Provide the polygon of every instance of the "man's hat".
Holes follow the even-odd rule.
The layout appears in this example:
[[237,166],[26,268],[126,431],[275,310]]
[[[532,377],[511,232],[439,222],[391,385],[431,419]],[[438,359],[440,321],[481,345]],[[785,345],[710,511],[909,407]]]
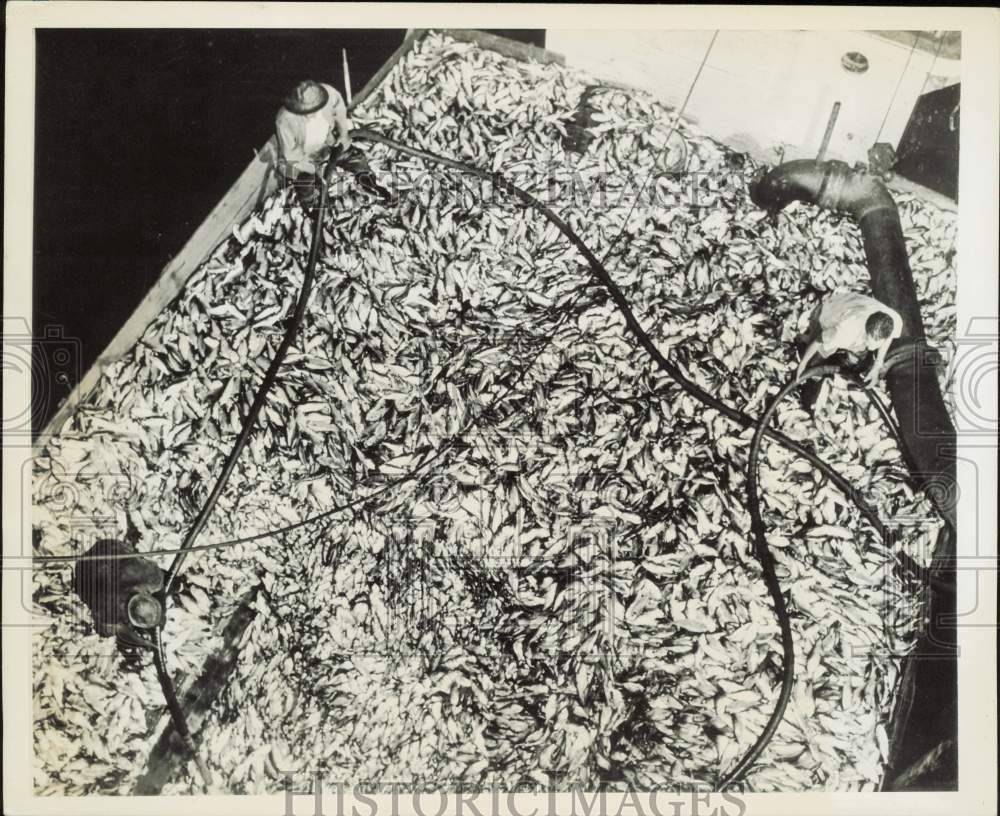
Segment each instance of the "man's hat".
[[299,83],[284,100],[283,104],[286,109],[293,113],[302,115],[312,113],[320,109],[327,103],[329,95],[326,89],[318,83],[310,80],[306,80]]

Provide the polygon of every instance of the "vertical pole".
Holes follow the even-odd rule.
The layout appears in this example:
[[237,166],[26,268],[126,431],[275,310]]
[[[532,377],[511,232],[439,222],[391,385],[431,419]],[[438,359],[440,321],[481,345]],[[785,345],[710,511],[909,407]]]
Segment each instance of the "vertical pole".
[[836,101],[833,106],[819,150],[816,157],[816,161],[822,161],[825,157],[839,113],[841,105],[841,101]]
[[352,101],[352,94],[350,76],[346,49],[342,49],[342,61],[346,103],[350,105]]

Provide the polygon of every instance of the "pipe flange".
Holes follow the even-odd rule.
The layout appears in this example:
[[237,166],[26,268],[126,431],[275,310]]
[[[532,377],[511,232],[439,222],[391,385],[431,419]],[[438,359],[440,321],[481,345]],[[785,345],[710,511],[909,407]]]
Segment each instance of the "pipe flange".
[[841,213],[848,213],[852,210],[848,203],[853,200],[853,196],[845,195],[851,185],[857,183],[856,175],[847,163],[836,159],[827,161],[823,165],[824,171],[821,183],[816,196],[816,204]]
[[879,181],[864,168],[853,168],[845,162],[838,160],[829,160],[819,165],[824,171],[814,202],[818,205],[839,213],[852,215],[858,221],[873,212],[884,209],[895,210],[895,203]]

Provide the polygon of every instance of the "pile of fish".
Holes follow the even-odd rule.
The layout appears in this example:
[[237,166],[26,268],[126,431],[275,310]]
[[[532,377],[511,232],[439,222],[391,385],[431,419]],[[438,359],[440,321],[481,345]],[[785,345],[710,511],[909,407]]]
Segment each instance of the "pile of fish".
[[[164,638],[172,670],[191,677],[216,647],[228,616],[254,586],[255,617],[239,643],[239,663],[196,740],[215,774],[232,792],[280,791],[287,771],[305,786],[316,771],[332,782],[393,781],[416,789],[521,785],[662,788],[711,783],[753,743],[770,713],[781,675],[777,622],[750,548],[744,479],[750,434],[687,396],[653,366],[575,250],[541,216],[480,181],[366,144],[370,164],[403,193],[397,207],[384,206],[345,176],[337,180],[314,292],[305,320],[245,452],[199,543],[269,532],[349,503],[349,507],[288,531],[188,559],[185,591],[170,610]],[[607,87],[570,68],[523,63],[431,33],[401,61],[355,115],[355,123],[421,148],[501,172],[551,205],[608,265],[658,347],[716,396],[757,416],[798,364],[792,343],[822,293],[868,286],[859,233],[851,221],[798,204],[771,221],[747,196],[754,163],[681,123],[688,172],[647,179],[670,133],[670,111],[642,93]],[[176,547],[210,488],[277,344],[300,287],[312,225],[287,191],[278,191],[204,263],[131,351],[115,363],[35,463],[34,552],[59,555],[82,551],[95,535],[121,536],[129,523],[141,533],[140,550]],[[789,452],[768,444],[761,462],[762,508],[794,622],[797,683],[783,723],[747,781],[754,791],[873,790],[882,775],[899,665],[923,625],[923,588],[902,584],[893,567],[902,550],[925,562],[938,527],[928,500],[913,488],[892,439],[864,395],[837,379],[824,384],[812,415],[790,398],[775,419],[787,436],[808,441],[902,531],[881,541],[844,496]],[[111,641],[100,641],[70,587],[72,566],[34,571],[34,726],[37,794],[127,793],[145,767],[163,700],[152,667],[127,672]],[[955,215],[902,194],[898,200],[929,337],[947,363],[954,352]],[[564,151],[565,126],[585,93],[594,137],[583,153]],[[194,773],[173,780],[164,793],[194,791]]]

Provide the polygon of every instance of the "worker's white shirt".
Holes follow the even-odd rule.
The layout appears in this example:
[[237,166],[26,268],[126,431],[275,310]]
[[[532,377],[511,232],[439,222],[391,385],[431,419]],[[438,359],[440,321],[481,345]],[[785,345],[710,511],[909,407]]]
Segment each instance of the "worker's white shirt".
[[891,309],[876,299],[856,293],[837,293],[826,298],[818,308],[818,321],[821,332],[819,338],[826,354],[841,349],[856,353],[862,353],[868,349],[868,337],[865,327],[868,317],[875,312],[893,313]]
[[316,166],[314,159],[319,152],[333,141],[330,137],[338,122],[346,120],[346,106],[342,97],[336,89],[325,83],[321,85],[328,93],[328,101],[321,109],[309,114],[296,114],[283,107],[278,112],[275,123],[280,157],[298,170],[306,172],[315,172]]

